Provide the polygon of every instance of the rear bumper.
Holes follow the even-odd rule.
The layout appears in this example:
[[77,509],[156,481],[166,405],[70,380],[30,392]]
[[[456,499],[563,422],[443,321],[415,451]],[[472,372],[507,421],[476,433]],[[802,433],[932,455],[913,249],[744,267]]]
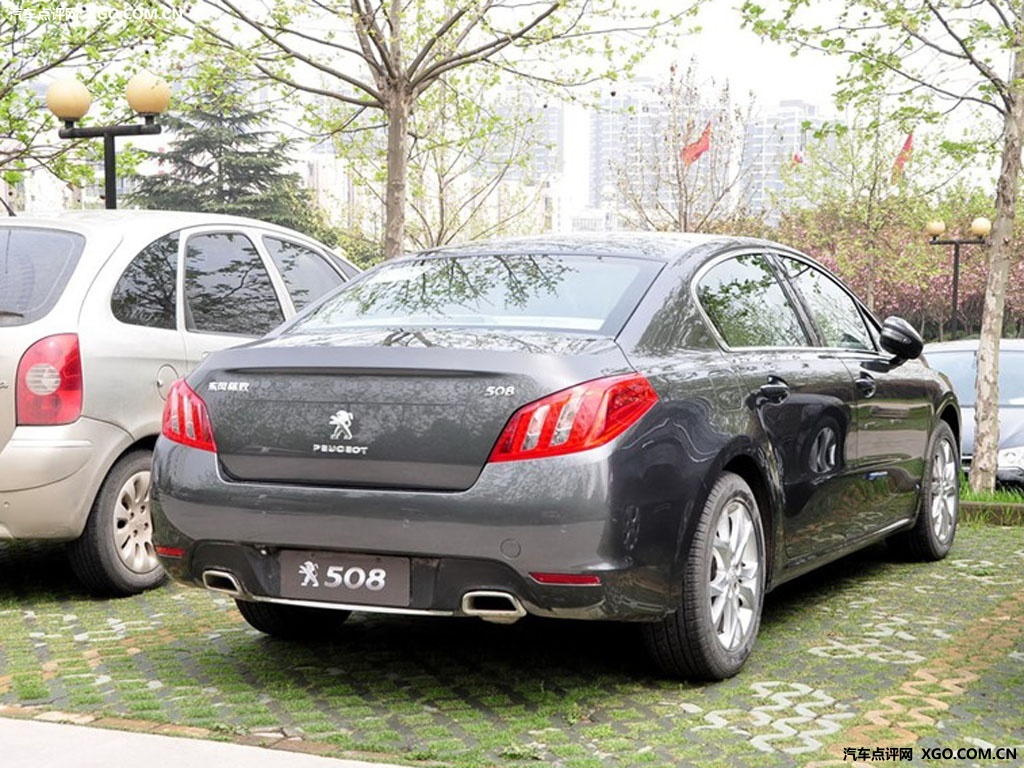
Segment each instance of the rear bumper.
[[997,469],[996,478],[998,483],[1019,486],[1024,486],[1024,468],[1020,467],[1001,467]]
[[83,529],[95,495],[111,463],[130,442],[130,436],[122,430],[105,422],[82,418],[73,424],[54,427],[18,427],[0,453],[0,539],[45,539],[68,540],[77,538]]
[[[225,481],[214,455],[159,439],[155,456],[153,480],[154,542],[183,550],[183,557],[163,557],[164,568],[177,580],[201,586],[209,573],[232,578],[242,599],[282,601],[279,552],[291,549],[409,558],[410,599],[404,608],[332,605],[367,611],[465,615],[464,595],[481,590],[509,594],[531,614],[549,617],[644,620],[662,617],[679,603],[674,566],[686,501],[677,482],[667,482],[664,470],[651,473],[639,458],[621,465],[610,448],[571,456],[486,466],[471,489],[461,492],[389,491],[268,485]],[[531,573],[598,575],[600,585],[541,585]]]
[[[1016,466],[998,466],[996,472],[996,480],[999,484],[1019,486],[1024,486],[1024,467]],[[962,458],[962,469],[965,477],[969,474],[971,467],[972,455],[964,455]]]

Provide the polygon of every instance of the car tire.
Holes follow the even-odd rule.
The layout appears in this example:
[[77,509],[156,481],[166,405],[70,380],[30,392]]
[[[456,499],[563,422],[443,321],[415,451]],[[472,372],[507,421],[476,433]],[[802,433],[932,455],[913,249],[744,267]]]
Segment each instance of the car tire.
[[959,493],[961,474],[958,443],[952,430],[946,422],[940,421],[934,430],[928,447],[916,522],[913,528],[895,535],[888,540],[889,547],[899,555],[922,561],[935,561],[943,559],[949,552],[954,541],[959,514]]
[[766,552],[761,515],[757,501],[748,484],[738,475],[724,472],[716,482],[702,510],[683,569],[682,603],[678,611],[643,628],[648,653],[659,668],[669,675],[697,681],[718,681],[732,676],[740,671],[753,649],[761,619],[765,588]]
[[68,551],[72,568],[80,581],[92,592],[103,595],[125,596],[139,593],[163,583],[166,575],[156,555],[152,539],[152,520],[150,507],[151,453],[146,450],[135,450],[121,457],[113,466],[101,485],[81,536],[69,544]]
[[247,623],[261,632],[280,639],[308,641],[328,639],[337,632],[350,615],[350,611],[344,610],[322,609],[275,603],[259,602],[236,599],[236,606]]

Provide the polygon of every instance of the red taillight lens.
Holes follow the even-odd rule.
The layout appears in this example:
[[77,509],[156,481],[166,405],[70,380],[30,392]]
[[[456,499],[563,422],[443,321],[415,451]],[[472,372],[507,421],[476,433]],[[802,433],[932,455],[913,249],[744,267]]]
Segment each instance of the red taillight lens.
[[496,462],[547,457],[586,450],[606,444],[639,420],[659,399],[647,379],[637,373],[595,380],[558,392],[520,408],[510,419],[491,453],[489,461]]
[[213,435],[206,404],[186,383],[183,379],[179,379],[172,386],[165,404],[162,423],[162,434],[169,439],[187,446],[209,451],[216,451]]
[[19,425],[33,426],[40,425],[59,425],[73,423],[81,416],[83,392],[82,370],[78,338],[76,334],[61,334],[40,339],[23,354],[18,366],[16,382],[16,418]]

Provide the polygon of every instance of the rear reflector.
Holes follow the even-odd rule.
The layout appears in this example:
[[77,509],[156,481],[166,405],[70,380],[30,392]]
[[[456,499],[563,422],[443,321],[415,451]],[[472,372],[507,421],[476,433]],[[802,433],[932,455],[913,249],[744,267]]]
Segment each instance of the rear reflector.
[[582,574],[547,573],[531,572],[529,576],[539,583],[547,585],[590,586],[598,586],[602,583],[598,575]]
[[156,553],[161,556],[171,558],[184,558],[185,550],[181,548],[165,546],[158,546],[155,547]]
[[184,379],[179,379],[172,386],[165,404],[162,423],[162,434],[169,439],[184,445],[212,452],[216,451],[213,435],[206,404],[187,384]]
[[637,373],[594,380],[556,393],[524,406],[514,413],[501,434],[489,458],[490,463],[547,457],[587,450],[608,443],[638,421],[658,400],[658,396],[646,378]]
[[33,426],[45,426],[69,424],[78,420],[82,413],[83,381],[78,338],[76,334],[61,334],[43,338],[32,345],[24,354],[19,363],[16,376],[16,420],[18,425]]

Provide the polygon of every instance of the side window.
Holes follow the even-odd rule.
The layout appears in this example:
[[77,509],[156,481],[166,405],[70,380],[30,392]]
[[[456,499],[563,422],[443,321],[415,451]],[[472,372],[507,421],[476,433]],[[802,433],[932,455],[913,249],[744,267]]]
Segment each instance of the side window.
[[736,348],[747,347],[799,347],[808,345],[808,340],[795,309],[783,290],[765,257],[759,254],[748,254],[729,259],[716,265],[705,274],[698,287],[698,297],[705,311],[728,346]]
[[214,333],[239,334],[255,336],[265,333],[283,321],[283,314],[269,275],[254,245],[246,236],[236,233],[217,233],[191,236],[186,245],[185,268],[186,327],[190,330]]
[[277,268],[281,273],[296,310],[300,309],[342,283],[343,279],[327,262],[324,256],[313,250],[293,242],[272,237],[263,237],[264,244]]
[[179,233],[172,233],[152,242],[138,253],[122,274],[112,293],[111,306],[114,316],[123,323],[156,328],[173,329],[177,326],[175,319]]
[[824,272],[806,263],[791,258],[781,258],[787,273],[807,305],[813,319],[823,335],[826,346],[850,349],[875,350],[873,338],[855,301],[837,282]]

